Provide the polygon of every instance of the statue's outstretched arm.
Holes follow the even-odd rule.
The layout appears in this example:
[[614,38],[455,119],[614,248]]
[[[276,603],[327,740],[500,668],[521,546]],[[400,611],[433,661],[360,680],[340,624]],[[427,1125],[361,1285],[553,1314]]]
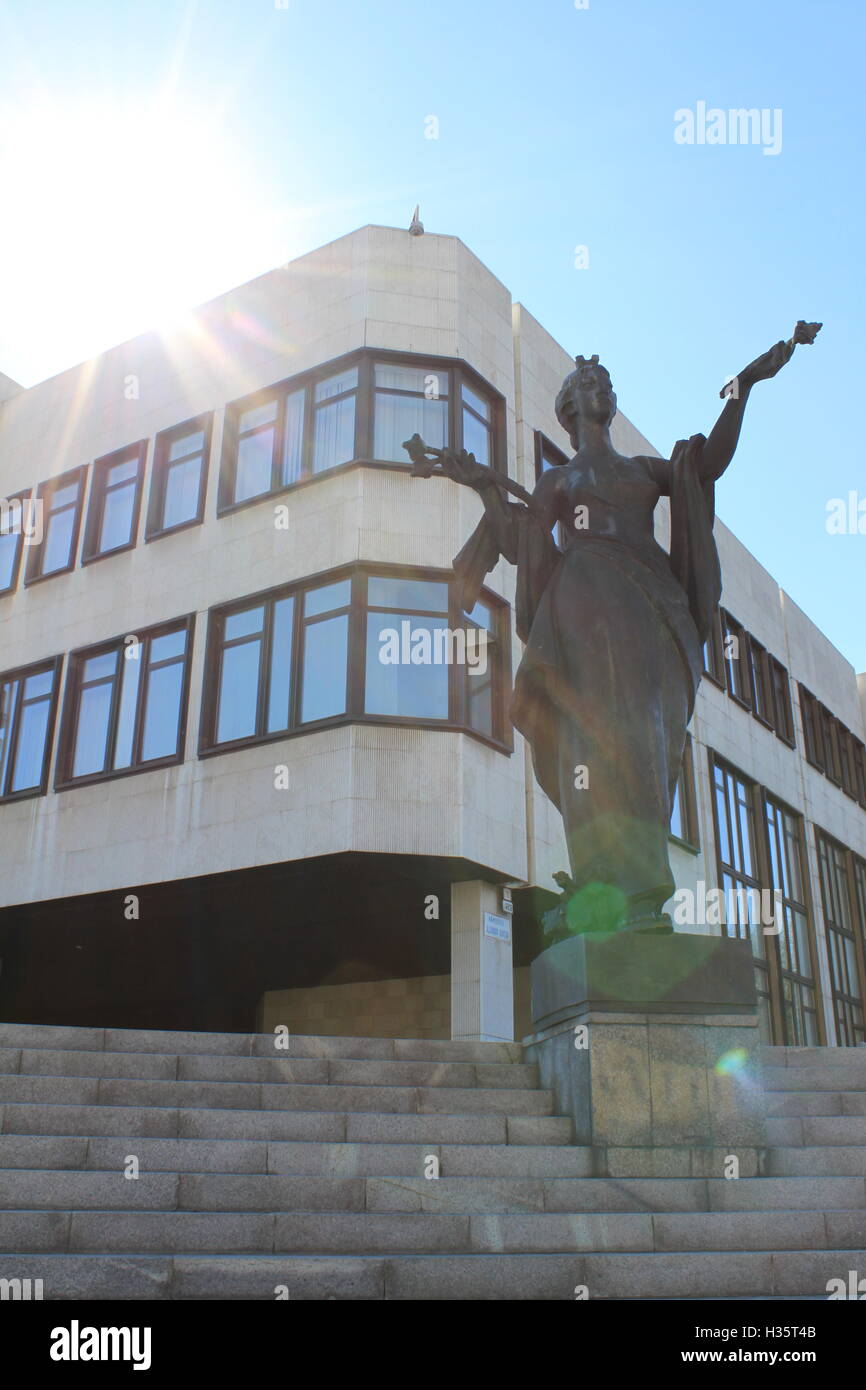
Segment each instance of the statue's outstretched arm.
[[722,389],[720,396],[728,398],[719,418],[707,439],[701,462],[701,470],[705,480],[714,481],[722,475],[732,460],[739,438],[746,403],[753,385],[759,381],[773,378],[790,359],[797,344],[812,344],[822,324],[799,321],[790,340],[777,343],[748,366]]

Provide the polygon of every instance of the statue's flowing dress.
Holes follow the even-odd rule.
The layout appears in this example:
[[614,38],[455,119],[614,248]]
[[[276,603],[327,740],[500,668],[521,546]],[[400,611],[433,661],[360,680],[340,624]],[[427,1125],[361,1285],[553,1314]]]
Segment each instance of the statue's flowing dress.
[[[713,485],[702,478],[700,436],[668,460],[650,457],[604,460],[586,466],[578,456],[545,486],[546,518],[498,498],[454,565],[468,602],[500,553],[518,567],[517,628],[526,648],[515,679],[510,718],[531,744],[536,779],[563,816],[574,883],[610,885],[625,897],[629,916],[658,911],[675,889],[668,856],[668,827],[685,738],[703,668],[702,648],[720,592],[718,561],[712,535]],[[658,545],[653,534],[653,510],[661,495],[671,496],[671,554]],[[552,519],[563,523],[563,550],[558,549],[548,528]]]

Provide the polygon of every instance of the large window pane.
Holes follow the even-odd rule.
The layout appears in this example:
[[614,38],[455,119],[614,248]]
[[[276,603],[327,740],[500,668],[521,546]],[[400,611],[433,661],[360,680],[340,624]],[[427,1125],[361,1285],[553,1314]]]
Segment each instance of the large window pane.
[[50,707],[49,699],[42,699],[22,707],[15,758],[15,766],[10,790],[16,792],[39,786],[41,781]]
[[184,462],[171,465],[167,471],[162,525],[163,529],[168,529],[194,519],[198,513],[198,504],[201,473],[201,457],[197,455]]
[[345,713],[346,705],[346,675],[348,644],[348,615],[342,615],[305,625],[301,719],[304,723]]
[[223,651],[217,729],[217,743],[227,742],[255,734],[259,678],[261,641],[252,640],[227,649]]
[[367,713],[408,717],[447,719],[449,711],[448,688],[448,666],[445,658],[436,663],[436,656],[445,657],[449,645],[440,638],[437,648],[435,632],[448,630],[441,620],[415,615],[409,618],[398,612],[386,613],[370,612],[367,621],[365,708]]
[[0,532],[0,592],[10,588],[15,574],[21,538],[20,533],[11,531]]
[[313,471],[320,472],[350,460],[354,457],[355,396],[349,396],[317,409],[315,421]]
[[176,755],[177,748],[184,669],[183,661],[175,661],[150,671],[147,689],[141,758],[145,762]]
[[489,467],[491,461],[490,454],[490,435],[489,428],[480,421],[469,411],[464,408],[463,417],[463,448],[473,454],[478,462]]
[[106,683],[86,688],[81,693],[73,765],[73,776],[77,777],[104,771],[106,757],[106,746],[114,682]]
[[76,512],[74,507],[52,515],[47,518],[46,531],[43,547],[41,573],[45,575],[68,567],[70,563]]
[[448,400],[426,399],[420,396],[389,395],[377,391],[375,401],[373,456],[377,459],[406,463],[409,459],[402,443],[417,432],[431,447],[445,448],[448,441]]
[[136,484],[128,484],[113,489],[106,492],[103,503],[102,519],[98,544],[99,554],[130,544],[134,512]]
[[272,483],[272,467],[275,432],[273,427],[239,438],[234,501],[240,502],[270,491]]

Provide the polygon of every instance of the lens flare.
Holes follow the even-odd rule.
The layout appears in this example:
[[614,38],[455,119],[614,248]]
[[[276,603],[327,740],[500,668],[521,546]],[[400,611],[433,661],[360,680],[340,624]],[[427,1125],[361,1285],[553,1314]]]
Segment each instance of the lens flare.
[[736,1048],[723,1053],[718,1059],[714,1068],[717,1075],[737,1075],[743,1073],[747,1065],[749,1058],[748,1052],[742,1048]]

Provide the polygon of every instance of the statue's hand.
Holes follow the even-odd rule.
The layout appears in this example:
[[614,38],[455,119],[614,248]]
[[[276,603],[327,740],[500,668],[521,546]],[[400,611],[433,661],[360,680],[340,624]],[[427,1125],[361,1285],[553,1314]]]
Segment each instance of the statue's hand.
[[495,471],[486,466],[478,463],[473,453],[461,449],[458,453],[448,451],[442,458],[443,471],[455,481],[463,485],[476,489],[496,482]]
[[721,398],[733,396],[735,400],[739,395],[749,390],[757,381],[772,379],[790,359],[797,345],[812,345],[823,324],[816,322],[808,323],[799,319],[790,340],[777,342],[773,347],[752,362],[719,392]]

